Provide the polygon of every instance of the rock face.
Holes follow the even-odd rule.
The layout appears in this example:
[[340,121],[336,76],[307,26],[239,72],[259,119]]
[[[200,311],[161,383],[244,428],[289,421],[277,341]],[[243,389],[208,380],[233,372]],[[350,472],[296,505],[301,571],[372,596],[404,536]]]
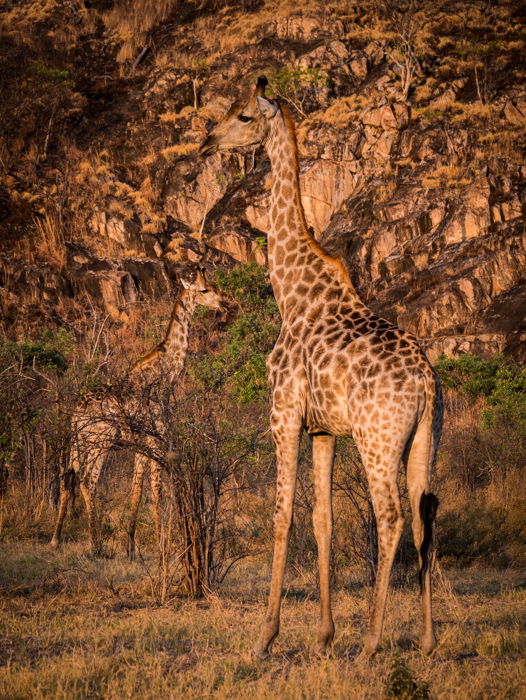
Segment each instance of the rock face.
[[[343,258],[360,295],[373,309],[419,337],[433,359],[441,352],[507,353],[526,361],[526,167],[524,163],[526,92],[520,78],[526,55],[519,10],[483,10],[474,2],[464,8],[470,19],[466,47],[457,42],[454,17],[448,17],[444,2],[425,9],[410,41],[421,47],[419,58],[396,42],[393,17],[374,28],[376,10],[366,1],[343,15],[306,3],[302,11],[253,12],[247,30],[250,42],[231,37],[247,18],[235,8],[223,9],[212,39],[206,21],[189,13],[161,35],[179,49],[166,52],[166,60],[149,55],[129,79],[120,77],[110,54],[104,72],[112,74],[113,106],[100,108],[100,117],[86,111],[83,137],[94,155],[104,150],[112,156],[90,167],[79,161],[71,167],[78,172],[75,209],[83,219],[83,235],[65,239],[66,261],[59,273],[44,258],[3,277],[3,306],[7,319],[30,313],[38,296],[48,311],[61,299],[89,298],[116,322],[126,322],[130,305],[171,294],[179,272],[188,264],[229,265],[255,261],[264,265],[270,182],[269,164],[262,150],[198,160],[194,151],[208,128],[264,69],[269,75],[272,90],[290,107],[297,125],[303,207],[313,234],[330,252]],[[185,58],[216,41],[213,64],[194,62],[190,71]],[[92,101],[107,96],[109,88],[93,81],[86,91]],[[500,21],[508,28],[506,41],[493,38]],[[235,46],[236,62],[222,43]]]

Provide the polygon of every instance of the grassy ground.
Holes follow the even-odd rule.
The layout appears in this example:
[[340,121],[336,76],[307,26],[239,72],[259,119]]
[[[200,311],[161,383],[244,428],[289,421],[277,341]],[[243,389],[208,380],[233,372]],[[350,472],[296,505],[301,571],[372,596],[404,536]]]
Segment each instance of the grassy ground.
[[[369,589],[352,584],[335,592],[336,637],[331,657],[320,659],[312,653],[317,615],[316,593],[311,572],[289,581],[283,609],[282,631],[269,661],[257,661],[249,654],[264,613],[268,569],[257,561],[240,568],[217,594],[204,601],[174,601],[162,607],[152,603],[152,581],[143,563],[129,564],[120,555],[110,560],[95,561],[86,556],[84,544],[67,544],[58,555],[41,544],[2,544],[0,571],[0,697],[5,698],[203,698],[386,698],[526,698],[525,638],[526,586],[524,572],[473,568],[436,576],[436,615],[439,646],[431,659],[422,658],[414,642],[419,630],[420,614],[416,586],[390,590],[383,647],[369,665],[361,668],[354,660],[367,617]],[[398,658],[398,682],[394,680],[391,669]]]

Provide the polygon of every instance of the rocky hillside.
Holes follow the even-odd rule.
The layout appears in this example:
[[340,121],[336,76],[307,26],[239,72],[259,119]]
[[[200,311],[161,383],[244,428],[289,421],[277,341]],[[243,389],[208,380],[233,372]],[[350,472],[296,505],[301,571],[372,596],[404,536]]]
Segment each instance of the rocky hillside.
[[26,335],[34,325],[67,325],[99,308],[118,324],[126,324],[136,304],[152,304],[172,294],[182,268],[199,260],[213,267],[251,261],[264,262],[270,170],[263,150],[243,154],[218,154],[204,161],[196,157],[196,146],[234,98],[247,93],[258,75],[266,73],[273,95],[288,104],[297,123],[304,208],[315,236],[332,252],[343,258],[361,295],[376,311],[419,336],[435,358],[440,352],[502,352],[526,360],[526,136],[526,16],[522,2],[512,0],[491,4],[481,0],[301,2],[269,0],[222,1],[112,0],[6,0],[0,10],[2,44],[0,80],[0,218],[1,235],[0,300],[5,334]]

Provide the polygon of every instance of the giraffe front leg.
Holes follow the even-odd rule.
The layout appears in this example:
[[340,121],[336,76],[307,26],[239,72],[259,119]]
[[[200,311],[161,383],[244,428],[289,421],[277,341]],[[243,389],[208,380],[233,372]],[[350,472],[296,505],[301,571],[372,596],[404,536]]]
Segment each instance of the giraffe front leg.
[[276,446],[277,468],[276,505],[274,519],[274,547],[270,590],[266,618],[258,640],[253,650],[255,655],[259,657],[265,657],[269,652],[271,646],[279,631],[281,598],[290,529],[292,522],[293,508],[296,480],[299,438],[302,423],[288,412],[271,416],[271,422],[274,440]]
[[146,460],[145,456],[139,453],[135,453],[133,478],[130,502],[130,515],[128,527],[128,539],[127,554],[129,559],[133,561],[135,557],[135,536],[137,521],[138,511],[142,495],[143,483]]
[[313,436],[313,469],[315,492],[315,502],[313,512],[313,525],[318,550],[319,572],[320,608],[320,621],[317,640],[318,650],[322,654],[334,639],[334,625],[331,608],[330,575],[330,560],[332,529],[332,473],[334,454],[335,440],[334,436],[326,435]]

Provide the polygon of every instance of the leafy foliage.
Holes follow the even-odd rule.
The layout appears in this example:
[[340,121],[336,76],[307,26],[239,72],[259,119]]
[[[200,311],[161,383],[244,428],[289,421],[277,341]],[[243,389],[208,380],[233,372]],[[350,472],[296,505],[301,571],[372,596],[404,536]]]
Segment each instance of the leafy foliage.
[[487,428],[492,428],[503,422],[514,426],[526,436],[526,370],[522,369],[499,355],[488,362],[473,354],[466,354],[456,358],[440,356],[437,363],[437,370],[443,383],[447,388],[456,389],[474,398],[483,395],[486,399],[486,407],[482,414],[483,425]]
[[261,402],[266,400],[268,390],[266,370],[266,357],[272,348],[279,330],[279,314],[271,289],[266,269],[255,263],[249,263],[227,272],[219,271],[217,283],[220,289],[234,298],[239,306],[238,315],[227,330],[225,348],[217,355],[209,355],[193,365],[196,377],[209,386],[221,384],[230,390],[235,401],[239,403]]
[[46,81],[57,82],[66,81],[69,87],[73,88],[75,87],[75,83],[70,77],[69,71],[52,68],[46,65],[40,60],[36,60],[30,64],[29,69],[30,74]]
[[270,86],[273,92],[279,95],[296,92],[306,86],[327,85],[327,77],[325,73],[315,68],[284,67],[276,71],[270,72],[268,77]]
[[22,342],[6,342],[0,350],[3,363],[20,361],[24,367],[36,366],[42,368],[52,368],[58,371],[64,371],[68,365],[67,356],[74,346],[75,340],[73,333],[63,329],[57,331],[43,330],[39,339]]
[[324,72],[314,68],[301,68],[294,66],[285,66],[276,71],[270,71],[268,74],[269,86],[274,95],[284,99],[297,109],[302,116],[306,116],[303,108],[305,103],[312,91],[321,88],[326,87],[328,82],[327,76]]

